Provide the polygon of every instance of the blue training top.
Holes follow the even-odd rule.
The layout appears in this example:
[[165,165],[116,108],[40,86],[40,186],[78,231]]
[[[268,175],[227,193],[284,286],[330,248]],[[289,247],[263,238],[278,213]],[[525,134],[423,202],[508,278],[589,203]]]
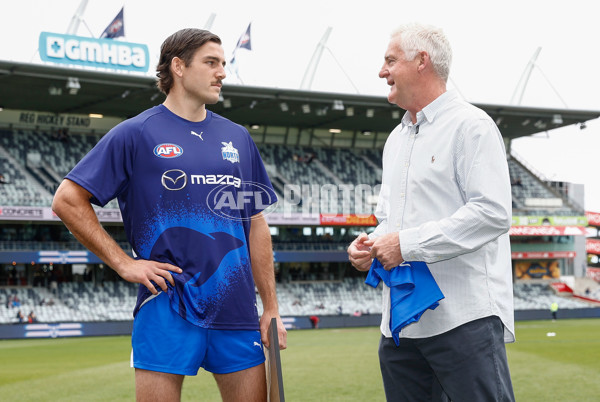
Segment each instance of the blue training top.
[[390,317],[390,328],[395,344],[399,346],[399,335],[402,329],[412,323],[419,321],[423,313],[428,309],[434,310],[444,296],[430,272],[426,263],[418,261],[404,262],[388,271],[383,266],[378,259],[374,259],[364,283],[376,288],[382,280],[390,289],[391,306]]
[[[163,105],[159,105],[117,125],[82,159],[66,177],[89,191],[94,204],[103,206],[116,196],[122,214],[125,230],[136,258],[169,263],[182,268],[183,274],[173,274],[175,286],[169,285],[168,293],[172,308],[188,321],[203,328],[255,330],[259,328],[255,290],[250,261],[249,248],[250,218],[277,200],[256,146],[245,128],[209,111],[203,122],[190,122],[174,114]],[[140,285],[134,315],[151,293],[145,286]]]

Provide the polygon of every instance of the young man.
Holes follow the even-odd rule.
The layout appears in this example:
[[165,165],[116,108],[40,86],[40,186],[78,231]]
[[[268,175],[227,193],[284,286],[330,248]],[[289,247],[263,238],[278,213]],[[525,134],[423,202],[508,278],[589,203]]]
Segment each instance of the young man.
[[[224,401],[265,401],[267,393],[262,343],[268,346],[267,332],[272,317],[277,318],[280,346],[286,348],[286,332],[279,316],[276,296],[270,232],[261,211],[276,199],[258,151],[246,129],[206,109],[206,105],[217,103],[225,75],[225,58],[219,37],[207,31],[196,29],[183,29],[164,40],[157,70],[158,86],[167,96],[164,104],[152,108],[114,127],[66,177],[54,196],[53,209],[79,240],[127,281],[140,283],[132,337],[132,364],[135,369],[137,400],[179,401],[184,375],[196,375],[200,367],[213,372]],[[135,259],[130,258],[101,227],[90,203],[102,206],[115,197],[119,202],[127,235],[133,249]],[[224,200],[239,200],[239,193],[259,188],[265,189],[258,205],[251,196],[236,204],[214,201],[217,195],[229,195]],[[264,312],[259,321],[256,305],[255,284],[263,301]]]
[[398,347],[392,339],[390,329],[390,290],[385,284],[379,355],[386,396],[389,401],[444,400],[447,396],[453,401],[510,401],[514,398],[504,343],[514,341],[512,275],[508,232],[511,222],[511,189],[503,140],[494,122],[481,110],[458,98],[457,94],[445,90],[452,56],[448,40],[439,28],[410,23],[401,27],[392,35],[379,76],[390,85],[388,100],[406,110],[401,123],[390,135],[384,148],[382,188],[377,209],[378,226],[370,237],[363,233],[348,247],[349,259],[358,270],[367,271],[375,257],[388,271],[405,261],[425,261],[445,297],[435,310],[425,312],[419,321],[402,329]]

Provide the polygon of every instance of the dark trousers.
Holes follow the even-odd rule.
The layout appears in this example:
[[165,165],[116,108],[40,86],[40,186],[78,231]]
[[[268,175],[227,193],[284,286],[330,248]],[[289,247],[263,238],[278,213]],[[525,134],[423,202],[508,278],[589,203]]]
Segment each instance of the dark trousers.
[[387,401],[441,401],[466,402],[515,401],[503,338],[503,324],[498,317],[492,316],[473,321],[437,336],[416,339],[400,338],[400,345],[396,346],[392,338],[381,337],[379,349],[380,364]]

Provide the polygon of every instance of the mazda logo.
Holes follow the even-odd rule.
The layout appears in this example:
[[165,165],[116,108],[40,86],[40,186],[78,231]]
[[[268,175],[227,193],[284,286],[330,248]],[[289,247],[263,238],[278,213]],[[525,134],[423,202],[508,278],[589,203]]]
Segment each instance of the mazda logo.
[[181,170],[177,169],[174,169],[166,171],[162,174],[161,180],[162,186],[168,190],[174,191],[183,189],[187,183],[187,176],[185,172]]

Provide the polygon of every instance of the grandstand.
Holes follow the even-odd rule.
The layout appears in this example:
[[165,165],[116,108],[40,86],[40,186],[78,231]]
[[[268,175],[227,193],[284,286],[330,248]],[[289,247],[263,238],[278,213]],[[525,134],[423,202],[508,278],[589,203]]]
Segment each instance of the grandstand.
[[[131,321],[137,293],[137,285],[117,280],[100,284],[89,282],[67,282],[59,284],[55,292],[43,287],[0,287],[0,324],[18,324],[17,312],[20,311],[24,314],[34,311],[39,322],[48,323],[77,322]],[[342,280],[318,281],[298,281],[278,283],[277,289],[282,317],[306,316],[314,315],[325,316],[347,316],[376,314],[380,311],[381,295],[380,290],[365,286],[362,279],[357,277],[349,277]],[[517,282],[514,286],[514,294],[515,310],[538,312],[537,317],[544,317],[551,303],[557,302],[562,310],[589,309],[597,305],[574,297],[558,295],[547,282]],[[8,306],[9,302],[16,296],[20,302],[18,306]],[[262,311],[262,305],[258,297],[259,314]]]
[[[0,192],[0,324],[18,323],[16,312],[35,312],[40,323],[131,321],[137,286],[124,282],[75,240],[50,210],[52,196],[60,180],[114,124],[162,101],[151,78],[0,61],[0,99],[4,101],[0,115],[0,173],[5,177]],[[373,215],[381,178],[381,150],[390,131],[399,123],[401,114],[382,97],[249,87],[232,85],[223,87],[223,100],[210,109],[247,127],[260,151],[280,200],[287,200],[294,190],[294,202],[281,202],[267,218],[272,230],[281,313],[285,317],[378,315],[381,293],[363,284],[364,276],[348,266],[345,247],[359,232],[372,230],[375,224]],[[587,222],[581,200],[571,183],[552,184],[535,172],[519,156],[509,153],[508,160],[513,192],[513,224],[511,240],[515,278],[515,309],[542,318],[551,302],[558,301],[562,311],[590,310],[597,295],[595,287],[583,299],[580,283],[586,275],[585,229]],[[479,105],[497,122],[509,151],[511,139],[567,125],[583,123],[600,116],[600,112],[490,105]],[[104,209],[97,209],[97,216],[125,251],[130,252],[114,199]],[[81,87],[78,95],[50,95],[48,88],[77,74]],[[552,283],[568,283],[573,292],[557,292]],[[32,89],[25,96],[18,89],[25,85]],[[101,119],[89,118],[90,113],[106,116]]]

